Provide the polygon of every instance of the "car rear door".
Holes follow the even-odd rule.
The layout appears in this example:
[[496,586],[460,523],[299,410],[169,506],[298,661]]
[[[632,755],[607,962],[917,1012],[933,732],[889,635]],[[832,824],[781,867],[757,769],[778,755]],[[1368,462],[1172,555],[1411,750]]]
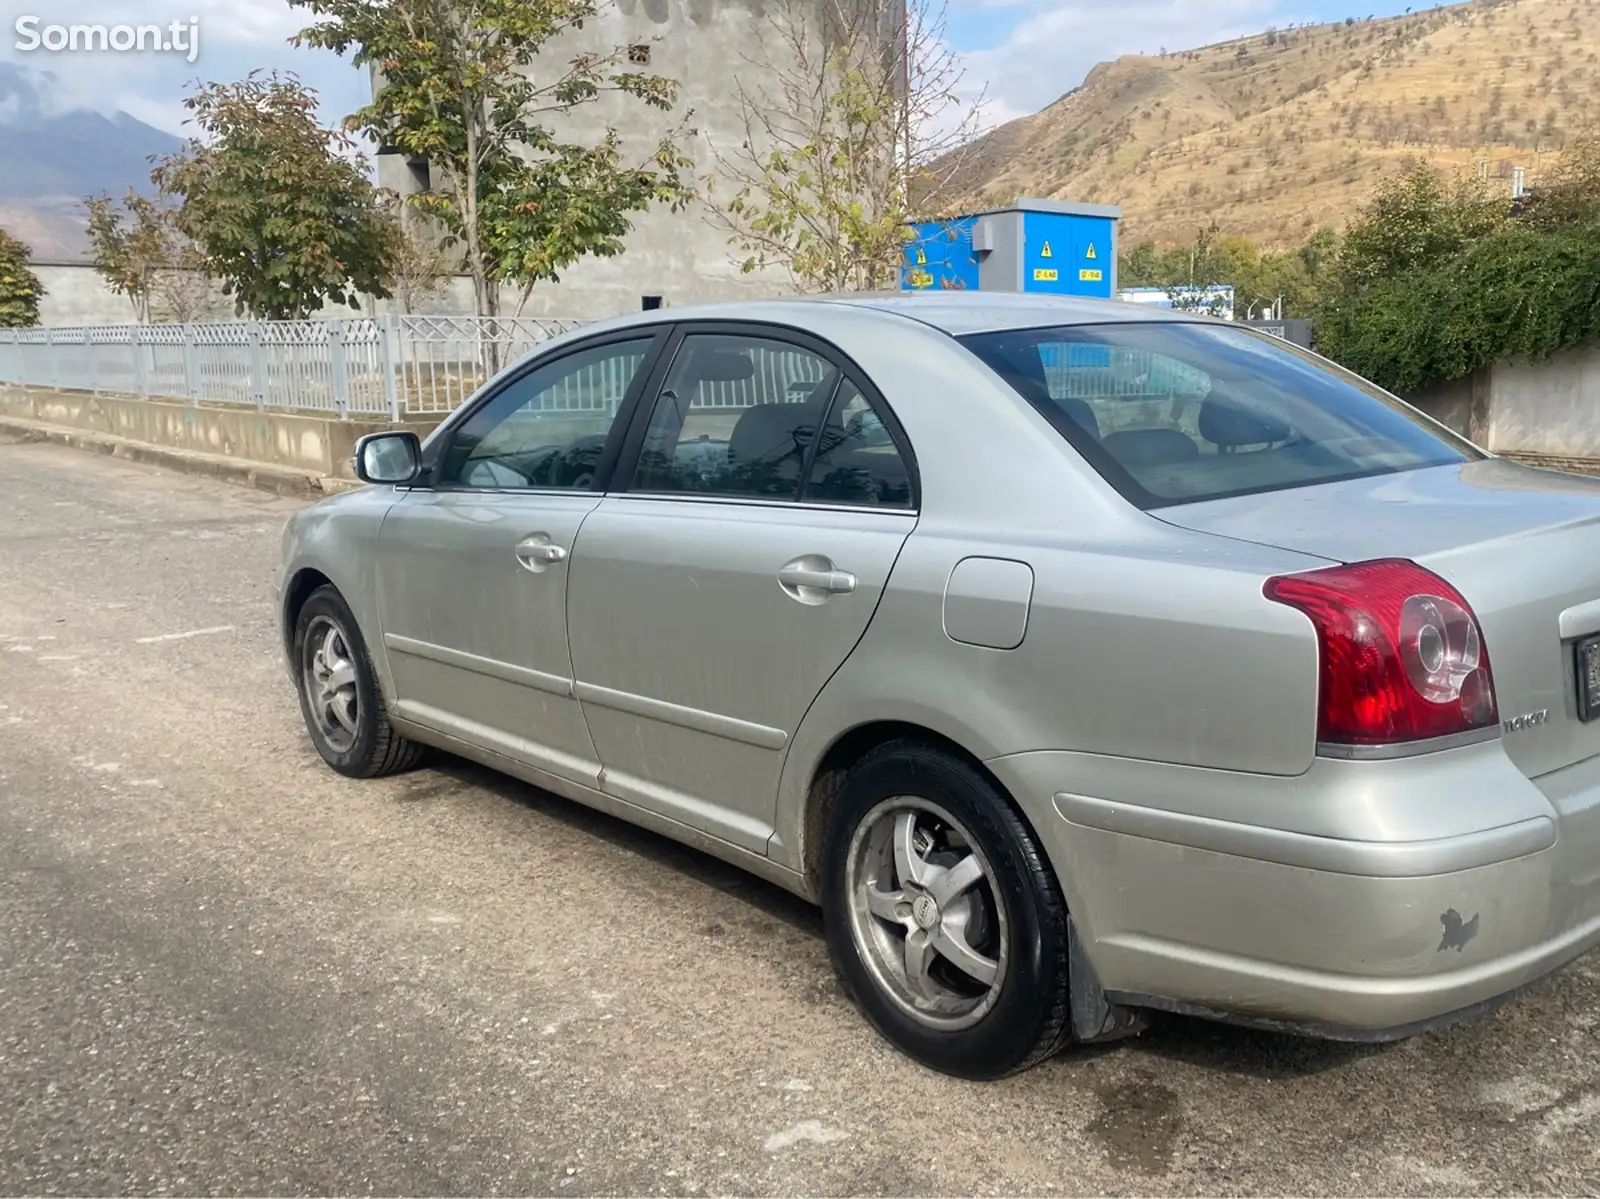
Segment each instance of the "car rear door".
[[600,767],[575,696],[567,638],[567,589],[570,558],[582,522],[599,503],[610,464],[619,453],[634,399],[643,389],[654,347],[666,332],[646,329],[575,347],[511,377],[446,433],[428,486],[410,490],[388,511],[379,536],[379,618],[399,716],[563,778],[594,786]]
[[577,691],[601,765],[603,791],[752,851],[764,852],[773,829],[776,790],[785,750],[806,709],[864,634],[916,515],[917,483],[910,449],[881,396],[829,346],[776,327],[700,324],[679,331],[657,370],[651,402],[641,405],[616,477],[619,486],[586,518],[570,572],[569,627]]

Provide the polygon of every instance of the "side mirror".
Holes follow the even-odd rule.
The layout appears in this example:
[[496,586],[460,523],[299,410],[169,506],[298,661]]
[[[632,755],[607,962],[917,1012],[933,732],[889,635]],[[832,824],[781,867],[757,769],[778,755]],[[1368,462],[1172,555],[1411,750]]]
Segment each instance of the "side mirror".
[[357,441],[354,451],[353,464],[357,477],[364,483],[394,485],[413,482],[421,472],[421,445],[417,435],[410,431],[385,431],[364,436]]

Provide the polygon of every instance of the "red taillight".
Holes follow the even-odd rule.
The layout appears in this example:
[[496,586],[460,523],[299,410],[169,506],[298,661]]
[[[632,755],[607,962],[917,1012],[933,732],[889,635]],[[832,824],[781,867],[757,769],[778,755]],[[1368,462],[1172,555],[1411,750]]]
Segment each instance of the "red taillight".
[[1380,560],[1273,578],[1263,588],[1267,598],[1305,613],[1317,629],[1320,651],[1319,743],[1367,746],[1419,741],[1498,725],[1498,717],[1488,653],[1480,628],[1464,597],[1445,580],[1407,560]]

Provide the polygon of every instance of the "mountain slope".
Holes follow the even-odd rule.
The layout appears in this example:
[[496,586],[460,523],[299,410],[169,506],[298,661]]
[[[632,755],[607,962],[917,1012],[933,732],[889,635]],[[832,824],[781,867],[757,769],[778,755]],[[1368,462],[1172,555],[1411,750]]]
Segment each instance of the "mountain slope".
[[0,223],[31,246],[38,260],[81,258],[86,248],[81,201],[85,195],[107,193],[120,197],[130,185],[148,191],[152,159],[177,151],[181,140],[121,112],[110,117],[87,110],[55,111],[50,103],[49,78],[0,61],[0,164]]
[[1577,133],[1600,127],[1600,0],[1480,0],[1393,18],[1293,28],[1160,57],[1128,56],[1094,67],[1079,88],[1039,113],[1004,125],[969,146],[958,184],[966,206],[1009,202],[1022,195],[1116,203],[1126,210],[1123,245],[1148,236],[1168,244],[1188,241],[1210,221],[1274,247],[1296,243],[1318,225],[1341,226],[1370,195],[1379,178],[1410,158],[1471,167],[1483,161],[1495,177],[1525,166],[1533,183],[1541,160]]

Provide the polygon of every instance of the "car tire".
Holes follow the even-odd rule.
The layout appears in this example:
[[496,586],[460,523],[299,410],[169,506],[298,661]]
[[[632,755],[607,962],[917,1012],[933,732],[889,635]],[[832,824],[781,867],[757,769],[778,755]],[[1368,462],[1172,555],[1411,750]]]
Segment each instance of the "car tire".
[[[847,989],[872,1024],[902,1052],[934,1070],[967,1079],[988,1080],[1016,1073],[1058,1052],[1070,1039],[1067,912],[1060,888],[1035,837],[994,783],[967,762],[918,741],[902,740],[875,749],[847,775],[827,822],[821,883],[826,935],[831,957]],[[902,857],[903,842],[917,861]]]
[[368,648],[349,605],[335,587],[326,584],[312,593],[299,611],[295,624],[293,651],[299,700],[305,724],[320,755],[335,771],[353,778],[372,778],[406,771],[420,764],[425,748],[401,736],[392,728]]

